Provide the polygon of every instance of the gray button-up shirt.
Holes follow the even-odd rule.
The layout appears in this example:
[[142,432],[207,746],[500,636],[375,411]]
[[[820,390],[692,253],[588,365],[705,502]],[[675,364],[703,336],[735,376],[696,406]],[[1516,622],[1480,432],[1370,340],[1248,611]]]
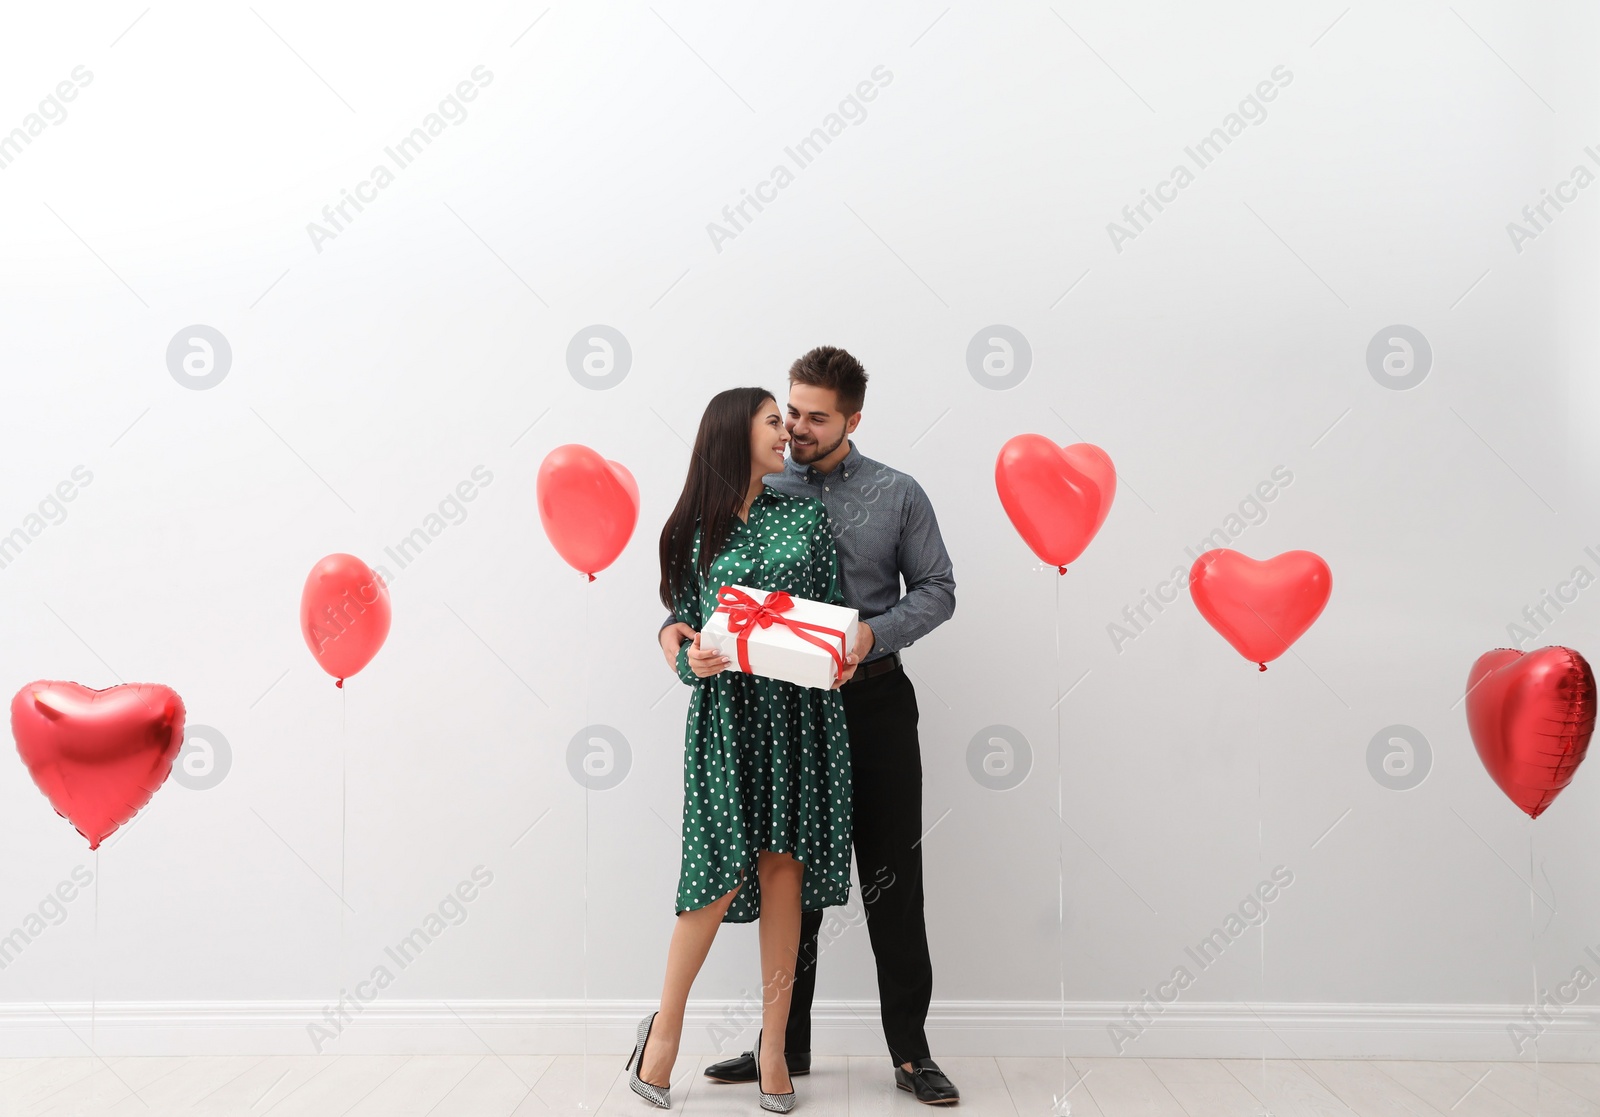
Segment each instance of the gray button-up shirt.
[[865,662],[872,662],[912,644],[952,616],[955,604],[953,569],[928,495],[912,477],[862,455],[851,441],[849,455],[829,474],[788,459],[784,472],[765,475],[763,482],[782,493],[820,498],[826,507],[840,560],[841,586],[845,601],[870,623],[875,645]]

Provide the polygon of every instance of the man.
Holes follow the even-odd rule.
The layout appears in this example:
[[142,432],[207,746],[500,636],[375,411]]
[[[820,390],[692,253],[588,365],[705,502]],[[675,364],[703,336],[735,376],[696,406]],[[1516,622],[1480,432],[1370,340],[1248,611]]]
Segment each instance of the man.
[[[899,651],[950,618],[954,609],[954,578],[930,501],[914,478],[863,456],[848,439],[860,422],[868,375],[857,360],[843,349],[825,346],[808,351],[791,366],[786,425],[792,438],[785,471],[765,477],[765,483],[784,493],[820,498],[826,506],[838,549],[844,598],[861,616],[853,677],[841,687],[852,755],[853,833],[857,870],[878,977],[882,1022],[898,1085],[928,1105],[958,1102],[959,1092],[930,1057],[924,1028],[932,991],[932,971],[926,935],[921,860],[921,769],[915,691],[900,662]],[[786,1058],[791,1075],[810,1073],[810,1021],[822,910],[804,913],[787,1033]],[[709,1066],[706,1076],[720,1082],[754,1082],[757,1074],[752,1052]],[[696,634],[687,624],[668,621],[659,637],[670,667],[682,643]],[[711,666],[718,652],[691,648],[689,654]]]

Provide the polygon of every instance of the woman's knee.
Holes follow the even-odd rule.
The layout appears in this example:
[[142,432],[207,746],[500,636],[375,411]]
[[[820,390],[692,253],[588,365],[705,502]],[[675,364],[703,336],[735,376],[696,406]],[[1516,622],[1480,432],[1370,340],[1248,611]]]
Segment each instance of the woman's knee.
[[758,873],[764,879],[786,876],[800,876],[804,870],[804,864],[793,857],[791,853],[761,850],[758,859]]

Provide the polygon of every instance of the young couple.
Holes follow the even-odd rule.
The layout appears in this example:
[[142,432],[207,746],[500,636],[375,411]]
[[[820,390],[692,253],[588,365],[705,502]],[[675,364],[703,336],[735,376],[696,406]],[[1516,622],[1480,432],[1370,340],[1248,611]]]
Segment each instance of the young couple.
[[[752,1050],[705,1070],[714,1082],[756,1082],[762,1109],[785,1113],[796,1103],[791,1077],[810,1073],[810,1019],[822,908],[848,903],[852,841],[877,971],[883,1028],[898,1085],[929,1105],[955,1103],[960,1094],[930,1057],[924,1029],[932,988],[921,875],[921,770],[915,693],[897,653],[953,615],[953,571],[928,497],[911,477],[864,457],[848,439],[860,421],[868,376],[858,361],[842,349],[820,346],[791,366],[786,409],[761,388],[733,388],[714,397],[702,417],[683,491],[660,536],[661,599],[672,611],[660,632],[661,649],[682,680],[693,687],[686,729],[681,869],[660,1008],[642,1019],[628,1064],[633,1091],[666,1109],[690,989],[721,923],[760,921],[763,1021]],[[718,587],[734,583],[852,607],[860,612],[859,636],[833,689],[821,690],[730,670],[728,659],[701,645],[699,631],[717,608]]]

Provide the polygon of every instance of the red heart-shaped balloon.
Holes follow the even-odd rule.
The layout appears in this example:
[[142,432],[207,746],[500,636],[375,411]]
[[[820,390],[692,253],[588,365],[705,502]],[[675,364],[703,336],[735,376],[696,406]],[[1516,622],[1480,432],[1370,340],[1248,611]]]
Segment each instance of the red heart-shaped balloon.
[[125,684],[97,691],[72,682],[37,681],[20,688],[11,704],[12,729],[17,748],[32,777],[58,813],[70,821],[94,848],[142,808],[167,778],[184,742],[185,707],[175,691],[159,684]]
[[1215,549],[1202,553],[1190,568],[1189,583],[1190,594],[1202,616],[1243,656],[1266,670],[1265,664],[1282,655],[1315,621],[1328,602],[1331,591],[1331,572],[1326,562],[1312,551],[1292,550],[1261,562],[1229,549]]
[[1495,649],[1479,657],[1469,673],[1466,709],[1469,730],[1482,763],[1499,788],[1531,818],[1538,818],[1572,779],[1587,750],[1596,719],[1596,682],[1589,665],[1579,653],[1563,646],[1547,646],[1525,654],[1516,649]]
[[565,444],[550,451],[541,464],[536,481],[537,502],[542,526],[558,553],[568,563],[594,581],[594,574],[606,568],[619,556],[630,539],[637,522],[640,500],[636,479],[626,467],[581,444]]
[[1084,442],[1062,447],[1041,434],[1022,434],[1009,439],[1001,448],[995,466],[995,485],[1002,504],[1018,533],[1040,559],[1065,573],[1066,565],[1080,556],[1107,518],[1115,492],[1117,478],[1110,457],[1098,447]]
[[320,666],[335,679],[341,689],[345,679],[361,671],[374,657],[387,639],[392,623],[392,610],[389,592],[383,578],[358,557],[340,552],[324,557],[312,568],[303,587],[300,615],[302,635]]

